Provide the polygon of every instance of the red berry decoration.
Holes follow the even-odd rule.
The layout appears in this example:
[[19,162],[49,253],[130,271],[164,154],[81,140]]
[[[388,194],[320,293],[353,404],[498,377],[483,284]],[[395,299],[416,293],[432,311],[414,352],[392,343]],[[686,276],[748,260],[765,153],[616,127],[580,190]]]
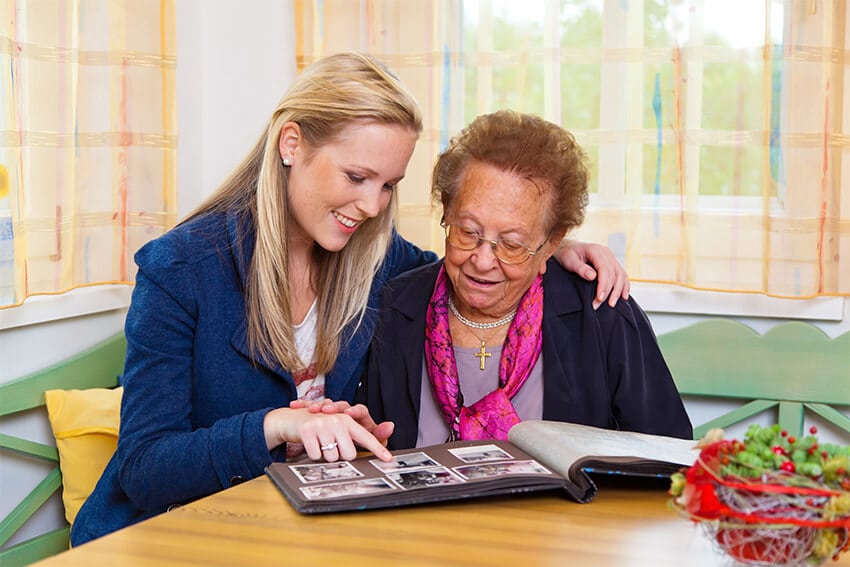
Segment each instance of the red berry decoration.
[[763,565],[819,565],[850,550],[850,509],[847,505],[850,494],[850,447],[829,443],[818,444],[815,425],[808,428],[810,434],[798,440],[777,424],[765,427],[755,424],[750,426],[742,441],[723,439],[722,431],[714,431],[699,443],[700,455],[691,467],[674,475],[670,492],[673,506],[692,521],[701,522],[707,534],[730,556],[744,563]]

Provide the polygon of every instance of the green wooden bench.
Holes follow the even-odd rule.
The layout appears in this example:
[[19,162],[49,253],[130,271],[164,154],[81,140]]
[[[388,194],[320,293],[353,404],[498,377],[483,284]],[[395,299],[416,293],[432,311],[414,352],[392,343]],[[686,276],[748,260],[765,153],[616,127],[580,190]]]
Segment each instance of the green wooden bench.
[[723,319],[708,319],[658,337],[658,341],[682,397],[737,400],[743,402],[740,407],[702,424],[695,424],[694,437],[699,439],[711,428],[726,428],[732,425],[745,422],[766,411],[775,411],[778,416],[770,421],[777,422],[790,433],[799,437],[803,433],[805,412],[815,414],[842,432],[850,433],[850,419],[845,412],[850,405],[850,331],[832,340],[814,325],[801,322],[784,322],[761,335],[740,322]]
[[[44,408],[45,402],[43,393],[47,390],[63,389],[111,388],[118,385],[118,377],[123,370],[126,346],[123,334],[119,334],[65,361],[0,386],[0,421],[14,414],[36,408]],[[0,447],[26,459],[37,459],[53,464],[45,478],[0,522],[0,546],[5,546],[10,539],[62,485],[58,454],[56,447],[0,433]],[[69,545],[69,526],[62,527],[0,550],[0,566],[25,565],[67,549]],[[5,492],[11,487],[4,487]]]

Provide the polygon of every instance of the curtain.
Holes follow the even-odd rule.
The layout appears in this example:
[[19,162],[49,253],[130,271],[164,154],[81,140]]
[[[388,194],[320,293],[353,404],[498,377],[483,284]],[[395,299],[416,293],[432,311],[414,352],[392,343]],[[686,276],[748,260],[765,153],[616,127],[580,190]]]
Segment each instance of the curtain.
[[132,284],[134,277],[133,253],[145,242],[161,234],[176,221],[176,180],[175,21],[173,0],[0,0],[0,93],[3,107],[0,116],[0,306],[16,306],[32,295],[60,293],[77,287],[107,283]]
[[422,106],[426,127],[400,192],[399,229],[418,245],[442,251],[442,235],[428,197],[430,167],[449,137],[478,115],[503,107],[538,114],[572,131],[593,161],[591,201],[584,226],[573,236],[611,246],[635,281],[670,283],[697,289],[754,293],[793,298],[850,294],[850,183],[846,182],[850,116],[845,117],[845,38],[849,20],[844,0],[465,0],[296,0],[297,63],[300,69],[324,55],[347,50],[371,53],[388,64],[409,86]]

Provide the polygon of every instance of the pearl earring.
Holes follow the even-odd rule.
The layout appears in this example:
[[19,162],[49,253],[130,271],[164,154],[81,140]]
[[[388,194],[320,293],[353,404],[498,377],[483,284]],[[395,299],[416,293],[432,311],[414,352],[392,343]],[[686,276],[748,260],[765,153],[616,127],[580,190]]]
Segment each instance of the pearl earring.
[[289,167],[292,165],[292,161],[290,157],[284,157],[282,161],[282,162],[284,166]]

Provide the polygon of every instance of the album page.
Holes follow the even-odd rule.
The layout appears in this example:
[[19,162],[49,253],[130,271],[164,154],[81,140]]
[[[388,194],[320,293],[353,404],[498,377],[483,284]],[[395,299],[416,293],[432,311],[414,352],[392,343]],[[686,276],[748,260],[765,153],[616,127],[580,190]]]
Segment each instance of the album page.
[[565,487],[566,479],[509,442],[488,440],[484,441],[462,441],[429,447],[394,452],[392,461],[384,462],[370,455],[352,461],[280,463],[271,464],[266,471],[290,503],[301,513],[314,513],[399,506],[517,492],[558,489]]

